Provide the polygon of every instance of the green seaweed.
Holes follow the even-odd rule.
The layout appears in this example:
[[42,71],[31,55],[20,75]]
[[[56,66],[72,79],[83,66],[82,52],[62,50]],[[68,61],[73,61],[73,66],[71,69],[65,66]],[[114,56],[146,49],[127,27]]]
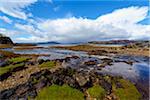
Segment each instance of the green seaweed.
[[24,62],[30,59],[27,57],[14,57],[16,58],[12,58],[8,60],[10,63],[19,63]]
[[102,100],[104,97],[106,93],[105,89],[104,89],[100,86],[98,85],[96,85],[92,87],[87,90],[87,91],[90,96],[91,97],[96,99],[97,100]]
[[40,68],[52,68],[56,66],[56,62],[52,61],[47,61],[49,62],[45,62],[39,65]]
[[133,84],[127,80],[121,79],[119,80],[120,84],[121,82],[122,88],[116,88],[114,84],[113,87],[114,92],[119,99],[122,100],[139,100],[141,97],[141,95],[134,85],[135,84]]
[[24,63],[22,63],[13,65],[12,64],[4,67],[0,67],[0,75],[2,75],[13,70],[15,68],[20,67],[24,67]]
[[84,100],[84,96],[82,92],[76,89],[74,89],[67,85],[60,86],[58,85],[51,85],[51,86],[43,88],[38,94],[38,97],[37,95],[36,100]]

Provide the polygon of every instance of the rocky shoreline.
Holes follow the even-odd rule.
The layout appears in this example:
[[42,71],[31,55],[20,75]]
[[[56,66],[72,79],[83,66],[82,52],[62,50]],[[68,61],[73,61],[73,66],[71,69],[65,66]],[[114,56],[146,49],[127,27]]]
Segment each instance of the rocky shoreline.
[[[47,95],[42,91],[47,91],[47,89],[53,89],[51,90],[57,94],[52,95],[56,98],[60,91],[68,91],[63,94],[62,92],[62,96],[67,95],[69,96],[68,92],[71,91],[76,91],[82,100],[95,100],[93,99],[100,100],[121,100],[125,98],[129,100],[129,98],[133,98],[135,100],[148,100],[148,93],[149,93],[148,89],[139,84],[132,82],[125,78],[116,75],[106,74],[101,73],[105,67],[113,67],[117,63],[123,63],[126,67],[129,72],[135,71],[133,69],[135,63],[145,62],[143,63],[149,64],[149,49],[144,45],[146,48],[134,48],[134,46],[122,47],[109,47],[89,45],[66,46],[62,46],[40,47],[31,45],[23,46],[19,45],[13,46],[13,50],[18,50],[22,51],[31,50],[29,51],[36,50],[55,50],[54,54],[59,53],[58,50],[64,50],[82,51],[86,52],[86,55],[82,55],[80,52],[77,56],[74,52],[73,56],[71,53],[70,51],[63,52],[60,56],[64,55],[64,58],[52,59],[54,60],[49,59],[53,55],[49,54],[21,54],[10,51],[3,49],[0,50],[0,99],[5,100],[20,100],[18,99],[28,100],[37,99]],[[39,57],[47,57],[48,59],[44,59]],[[67,56],[66,52],[69,52]],[[124,67],[121,64],[120,67]],[[57,90],[53,90],[54,87]],[[57,51],[56,53],[55,48]]]
[[[115,85],[117,90],[119,88],[123,88],[122,84],[118,82],[120,81],[118,80],[122,80],[122,78],[118,77],[105,76],[97,74],[96,72],[79,72],[73,69],[69,68],[62,68],[60,69],[59,69],[54,72],[52,72],[46,69],[44,70],[42,70],[31,75],[30,76],[29,80],[24,84],[19,85],[16,87],[6,90],[1,91],[1,99],[21,99],[25,100],[29,98],[35,98],[38,94],[39,91],[43,88],[47,86],[51,86],[52,84],[56,84],[62,86],[63,84],[67,84],[69,86],[73,88],[75,88],[84,93],[85,97],[86,100],[90,99],[89,98],[86,93],[87,89],[95,85],[100,85],[106,92],[103,99],[106,100],[112,100],[117,99],[117,93],[116,95],[113,89]],[[138,92],[136,91],[131,91],[133,90],[127,92],[134,92],[138,94]],[[140,94],[139,93],[139,97],[135,97],[136,99],[140,98]],[[137,89],[135,88],[134,88],[135,90]]]

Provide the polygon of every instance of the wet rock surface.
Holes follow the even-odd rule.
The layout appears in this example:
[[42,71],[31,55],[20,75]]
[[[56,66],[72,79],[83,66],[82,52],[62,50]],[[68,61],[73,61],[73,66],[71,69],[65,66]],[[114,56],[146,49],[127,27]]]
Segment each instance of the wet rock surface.
[[49,70],[43,70],[38,72],[31,75],[28,81],[24,84],[18,86],[14,88],[9,89],[1,91],[1,99],[13,99],[22,98],[27,99],[27,97],[31,97],[33,98],[37,96],[38,91],[39,91],[44,87],[49,86],[53,84],[61,85],[66,84],[67,84],[72,87],[84,92],[87,88],[93,86],[95,84],[99,84],[103,86],[106,90],[111,91],[111,84],[105,81],[103,77],[104,76],[99,75],[95,72],[89,72],[91,73],[83,72],[79,72],[75,70],[70,68],[67,68],[63,69],[63,68],[51,73]]
[[[105,98],[110,98],[110,100],[114,100],[115,95],[111,95],[113,94],[112,89],[112,85],[115,84],[117,88],[123,88],[122,85],[116,80],[123,79],[119,77],[106,76],[98,73],[94,71],[86,72],[88,71],[78,71],[69,67],[67,68],[60,68],[53,72],[46,69],[40,71],[32,74],[29,79],[26,83],[22,84],[10,89],[4,90],[0,92],[0,99],[3,100],[3,99],[8,100],[17,100],[21,99],[25,100],[29,98],[35,98],[38,94],[41,89],[47,86],[51,86],[52,84],[56,84],[61,86],[64,84],[66,84],[73,88],[75,88],[79,90],[86,94],[87,89],[95,85],[100,85],[106,91],[106,95]],[[88,98],[87,96],[86,98]]]

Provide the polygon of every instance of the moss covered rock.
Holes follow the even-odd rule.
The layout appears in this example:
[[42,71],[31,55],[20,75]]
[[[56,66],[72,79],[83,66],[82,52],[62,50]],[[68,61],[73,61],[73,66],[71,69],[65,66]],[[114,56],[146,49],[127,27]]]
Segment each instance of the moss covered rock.
[[102,100],[104,97],[106,93],[105,89],[98,85],[96,85],[92,87],[87,90],[88,93],[90,97],[91,100],[92,98],[98,100]]
[[116,96],[121,100],[139,100],[141,97],[141,95],[134,85],[135,84],[133,84],[127,80],[121,79],[120,78],[119,82],[121,86],[120,88],[116,88],[118,87],[115,85],[113,86],[113,90]]
[[84,96],[83,93],[76,89],[74,89],[70,87],[67,85],[60,86],[58,85],[51,85],[53,86],[46,87],[41,90],[36,98],[36,100],[84,100]]
[[41,68],[52,68],[56,66],[56,62],[54,61],[47,61],[49,62],[44,62],[38,66]]

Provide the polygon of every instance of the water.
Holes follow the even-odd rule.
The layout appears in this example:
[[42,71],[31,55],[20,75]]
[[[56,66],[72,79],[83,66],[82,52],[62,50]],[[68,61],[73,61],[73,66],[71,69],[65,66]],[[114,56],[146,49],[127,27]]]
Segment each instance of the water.
[[57,46],[71,46],[80,45],[78,44],[71,44],[67,43],[69,44],[39,44],[36,46],[44,47]]
[[148,82],[149,76],[149,65],[145,63],[135,63],[132,65],[127,64],[123,62],[117,62],[119,63],[115,63],[111,66],[107,66],[100,71],[99,72],[106,74],[117,76],[121,76],[132,81],[136,83],[137,82],[140,80],[140,81],[144,81],[143,80]]
[[9,51],[11,51],[9,52],[13,51],[13,48],[4,48],[0,49],[0,50]]
[[[84,70],[86,71],[95,70],[100,73],[110,75],[117,76],[121,76],[132,81],[133,82],[140,84],[145,88],[148,89],[149,84],[149,68],[150,70],[149,63],[149,57],[135,56],[122,55],[116,56],[103,56],[93,55],[89,55],[85,52],[79,51],[66,50],[50,48],[37,48],[33,49],[26,49],[22,50],[10,49],[5,49],[3,50],[10,51],[11,51],[18,54],[47,54],[51,56],[40,56],[39,59],[51,59],[49,60],[58,59],[64,59],[65,57],[78,56],[80,57],[77,59],[73,59],[73,57],[70,61],[63,63],[63,67],[70,67],[75,68],[79,70]],[[97,67],[97,64],[100,64],[102,61],[100,60],[104,58],[109,58],[114,60],[113,65],[109,66],[104,66],[106,67],[102,68]],[[92,60],[96,62],[96,64],[88,66],[83,63],[88,61]],[[133,63],[132,65],[125,63],[125,61],[132,61]],[[55,44],[57,45],[50,45],[53,46],[60,46],[60,44]],[[41,46],[46,47],[51,46],[49,45],[48,45]],[[117,62],[114,61],[119,61]]]
[[62,59],[66,57],[75,55],[78,56],[87,56],[87,53],[85,52],[79,51],[65,50],[57,49],[49,48],[45,49],[47,48],[41,48],[39,49],[33,49],[27,50],[29,49],[23,50],[15,50],[12,52],[19,54],[42,54],[51,55],[49,56],[40,56],[39,59],[51,59],[49,60],[58,59]]

